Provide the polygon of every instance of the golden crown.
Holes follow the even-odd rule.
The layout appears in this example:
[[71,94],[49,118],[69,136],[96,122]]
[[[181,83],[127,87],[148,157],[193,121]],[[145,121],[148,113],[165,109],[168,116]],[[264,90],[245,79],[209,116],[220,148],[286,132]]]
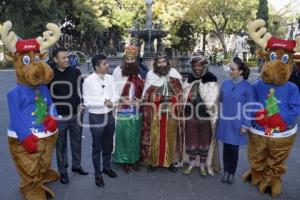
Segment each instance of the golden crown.
[[128,57],[136,57],[138,53],[138,47],[131,45],[129,47],[128,45],[125,49],[125,56]]

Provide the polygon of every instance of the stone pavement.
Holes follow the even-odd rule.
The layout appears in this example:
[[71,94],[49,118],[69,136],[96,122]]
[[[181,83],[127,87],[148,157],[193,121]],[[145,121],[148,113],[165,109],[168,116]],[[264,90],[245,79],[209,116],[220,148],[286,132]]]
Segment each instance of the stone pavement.
[[[198,168],[190,176],[183,175],[179,172],[173,173],[165,169],[159,169],[152,173],[147,173],[145,167],[138,172],[134,172],[128,175],[123,173],[119,165],[112,164],[119,176],[115,179],[111,179],[104,174],[105,188],[97,188],[94,183],[92,160],[91,159],[91,135],[88,128],[84,128],[82,147],[82,166],[91,173],[87,176],[82,176],[72,173],[69,169],[70,184],[66,185],[62,185],[59,181],[48,185],[56,192],[57,200],[151,200],[254,200],[264,200],[273,199],[268,195],[259,193],[257,189],[247,183],[242,182],[241,177],[243,173],[248,169],[246,147],[242,147],[240,151],[238,168],[234,185],[230,186],[220,182],[221,175],[219,174],[212,177],[200,177]],[[9,153],[6,132],[8,120],[6,97],[6,93],[15,83],[14,71],[0,71],[0,78],[1,82],[0,87],[1,96],[0,101],[0,138],[0,200],[21,200],[22,198],[18,191],[19,178]],[[276,199],[285,200],[295,200],[300,199],[300,142],[298,138],[288,161],[288,170],[283,179],[284,186],[282,195]],[[220,67],[211,67],[211,71],[216,74],[221,82],[226,78],[227,73]],[[86,67],[82,65],[81,70],[86,74]],[[56,168],[56,160],[54,156],[53,161],[53,167]],[[258,75],[250,76],[250,80],[254,80]],[[71,157],[69,154],[69,164]]]

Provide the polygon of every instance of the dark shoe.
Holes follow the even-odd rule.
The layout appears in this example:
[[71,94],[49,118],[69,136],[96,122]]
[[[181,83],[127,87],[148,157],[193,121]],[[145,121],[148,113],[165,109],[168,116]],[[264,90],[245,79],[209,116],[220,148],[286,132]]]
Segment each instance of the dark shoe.
[[75,172],[81,175],[86,175],[90,174],[86,171],[84,171],[81,167],[79,168],[72,168],[72,172]]
[[183,162],[178,161],[178,162],[172,164],[176,167],[179,168],[180,168],[184,166]]
[[228,178],[229,174],[228,172],[224,172],[223,177],[222,175],[221,182],[223,183],[227,183],[228,182]]
[[152,173],[150,172],[154,172],[156,169],[157,168],[153,166],[149,166],[147,169],[147,172]]
[[172,164],[168,167],[169,172],[170,171],[173,172],[177,172],[178,169]]
[[231,185],[234,183],[234,174],[229,174],[227,183]]
[[107,174],[109,177],[113,178],[117,177],[117,174],[110,168],[108,169],[103,169],[103,173]]
[[136,163],[132,165],[132,169],[136,171],[139,171],[140,170],[140,166],[139,163]]
[[104,187],[105,184],[104,183],[103,177],[101,175],[99,176],[95,176],[95,184],[99,187]]
[[60,174],[60,182],[63,184],[67,184],[71,181],[69,181],[68,173],[62,173],[64,174]]
[[129,165],[128,164],[124,164],[123,163],[122,168],[125,174],[126,173],[127,174],[131,172],[131,169]]

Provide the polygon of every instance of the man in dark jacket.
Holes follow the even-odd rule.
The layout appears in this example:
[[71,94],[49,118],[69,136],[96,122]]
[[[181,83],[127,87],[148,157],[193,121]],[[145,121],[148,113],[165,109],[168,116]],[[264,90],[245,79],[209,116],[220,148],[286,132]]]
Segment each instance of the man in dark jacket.
[[67,149],[67,134],[69,130],[70,141],[72,153],[72,171],[77,173],[81,175],[85,175],[89,174],[81,168],[81,153],[82,131],[82,126],[81,126],[83,110],[79,93],[81,89],[83,80],[82,79],[80,70],[76,68],[69,66],[68,51],[64,48],[58,48],[54,50],[53,55],[54,67],[53,65],[54,76],[52,80],[48,86],[50,90],[53,101],[55,103],[58,113],[60,117],[59,124],[59,134],[56,145],[56,153],[58,169],[61,176],[60,181],[64,184],[68,184],[69,180],[67,170],[68,166]]
[[145,80],[147,74],[149,70],[147,66],[143,64],[143,59],[139,54],[137,57],[137,62],[139,66],[139,73],[143,80]]
[[299,90],[300,93],[300,63],[295,63],[293,69],[292,73],[290,77],[289,81],[292,82],[297,85],[297,86]]

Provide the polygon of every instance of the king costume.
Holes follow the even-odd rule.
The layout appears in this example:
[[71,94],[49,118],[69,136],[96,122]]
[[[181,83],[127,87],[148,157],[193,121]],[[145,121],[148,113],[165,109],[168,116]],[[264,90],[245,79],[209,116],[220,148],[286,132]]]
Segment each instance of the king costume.
[[116,89],[120,99],[116,109],[117,113],[116,120],[115,143],[115,150],[113,156],[114,163],[115,162],[123,164],[123,169],[125,173],[129,173],[132,165],[134,169],[138,169],[137,164],[140,158],[140,144],[141,132],[142,114],[139,105],[141,100],[142,92],[144,87],[144,83],[139,73],[139,67],[136,59],[138,52],[138,48],[134,46],[129,46],[125,48],[125,54],[123,62],[121,66],[119,66],[114,70],[113,75],[116,85]]
[[[181,119],[182,115],[182,95],[182,87],[181,76],[176,69],[170,67],[169,61],[167,59],[166,55],[158,54],[155,59],[153,69],[148,72],[145,82],[145,86],[143,94],[143,116],[141,150],[141,161],[144,163],[149,165],[148,171],[152,172],[157,167],[168,167],[171,171],[175,171],[173,164],[182,160],[182,123]],[[157,66],[162,59],[166,59],[161,62],[167,62],[167,65]]]
[[[218,145],[216,139],[216,127],[218,116],[219,90],[216,76],[209,71],[207,66],[208,62],[204,54],[200,49],[192,54],[191,60],[190,62],[192,66],[192,73],[189,75],[187,80],[184,84],[184,101],[185,107],[184,111],[185,117],[184,124],[185,152],[189,157],[189,167],[182,172],[189,175],[195,166],[195,162],[198,156],[199,157],[200,163],[200,174],[205,177],[207,174],[214,175],[214,172],[220,171],[220,165],[218,153]],[[202,71],[197,71],[193,66],[200,65]]]

